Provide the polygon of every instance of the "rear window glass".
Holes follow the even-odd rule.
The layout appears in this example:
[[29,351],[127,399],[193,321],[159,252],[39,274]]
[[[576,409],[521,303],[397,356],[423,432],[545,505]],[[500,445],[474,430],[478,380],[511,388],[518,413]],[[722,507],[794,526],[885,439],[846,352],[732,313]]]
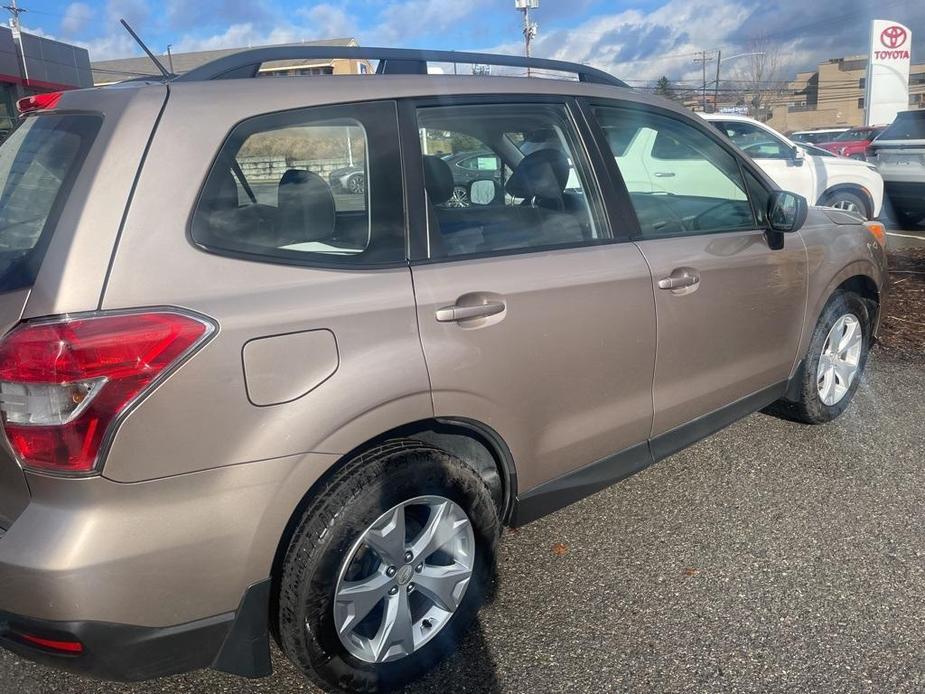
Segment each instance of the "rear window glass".
[[192,220],[191,233],[197,244],[214,251],[248,256],[253,259],[300,264],[377,264],[399,262],[405,258],[402,179],[394,173],[401,170],[397,141],[394,104],[374,103],[337,107],[321,107],[259,116],[238,126],[225,143],[208,178]]
[[912,140],[925,139],[925,111],[915,111],[913,112],[905,112],[899,113],[893,123],[880,135],[879,140]]
[[47,115],[27,118],[0,146],[0,291],[8,291],[32,285],[64,202],[101,122],[100,117],[85,115]]

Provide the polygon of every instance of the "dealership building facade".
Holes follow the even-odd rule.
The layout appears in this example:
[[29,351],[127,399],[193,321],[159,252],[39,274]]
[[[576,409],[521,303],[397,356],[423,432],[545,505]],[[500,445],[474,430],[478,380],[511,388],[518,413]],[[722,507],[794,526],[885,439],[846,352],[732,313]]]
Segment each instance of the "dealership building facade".
[[45,92],[88,87],[93,86],[87,49],[0,26],[0,130],[8,133],[16,116],[15,101],[19,98]]

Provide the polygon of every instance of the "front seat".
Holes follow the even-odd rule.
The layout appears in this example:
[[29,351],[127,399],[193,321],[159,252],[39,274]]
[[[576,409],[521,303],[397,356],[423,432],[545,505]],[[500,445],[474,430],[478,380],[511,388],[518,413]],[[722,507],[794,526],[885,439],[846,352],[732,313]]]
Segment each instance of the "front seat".
[[506,189],[510,196],[524,200],[523,204],[557,210],[565,210],[563,194],[569,177],[570,166],[567,157],[560,150],[548,148],[535,151],[522,159],[507,182]]
[[522,241],[525,245],[552,245],[579,242],[585,238],[579,216],[567,210],[564,192],[569,178],[570,166],[568,159],[560,150],[547,148],[535,151],[524,158],[516,168],[506,184],[506,192],[513,197],[522,199],[521,209],[530,210],[527,225],[532,229],[530,238]]

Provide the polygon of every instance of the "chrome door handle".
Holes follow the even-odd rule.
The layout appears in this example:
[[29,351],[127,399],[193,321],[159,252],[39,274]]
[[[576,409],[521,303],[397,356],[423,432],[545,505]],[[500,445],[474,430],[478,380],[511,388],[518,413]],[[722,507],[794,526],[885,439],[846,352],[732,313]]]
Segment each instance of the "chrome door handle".
[[671,290],[693,286],[699,283],[700,279],[697,275],[683,275],[679,276],[672,276],[658,280],[658,288],[665,290]]
[[464,306],[456,305],[443,307],[436,310],[436,320],[439,322],[455,322],[478,318],[488,317],[499,314],[505,310],[505,303],[496,301],[492,301],[482,304]]
[[677,175],[673,172],[655,172],[654,175],[656,177],[674,177]]

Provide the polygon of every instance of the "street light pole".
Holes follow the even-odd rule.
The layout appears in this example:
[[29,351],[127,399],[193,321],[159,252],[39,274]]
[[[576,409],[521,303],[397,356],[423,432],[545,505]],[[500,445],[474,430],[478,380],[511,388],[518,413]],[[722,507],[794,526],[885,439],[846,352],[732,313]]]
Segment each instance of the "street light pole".
[[[537,34],[537,25],[530,20],[530,9],[538,9],[539,5],[539,0],[515,0],[515,8],[523,12],[523,32],[525,43],[525,57],[530,58],[531,54],[530,49],[531,43]],[[527,77],[531,76],[531,70],[529,66],[527,68]]]
[[750,52],[732,55],[725,58],[721,58],[721,52],[719,49],[717,53],[716,80],[714,87],[714,109],[716,108],[720,78],[720,67],[721,63],[726,61],[744,57],[765,55],[765,52],[761,51],[757,52]]

